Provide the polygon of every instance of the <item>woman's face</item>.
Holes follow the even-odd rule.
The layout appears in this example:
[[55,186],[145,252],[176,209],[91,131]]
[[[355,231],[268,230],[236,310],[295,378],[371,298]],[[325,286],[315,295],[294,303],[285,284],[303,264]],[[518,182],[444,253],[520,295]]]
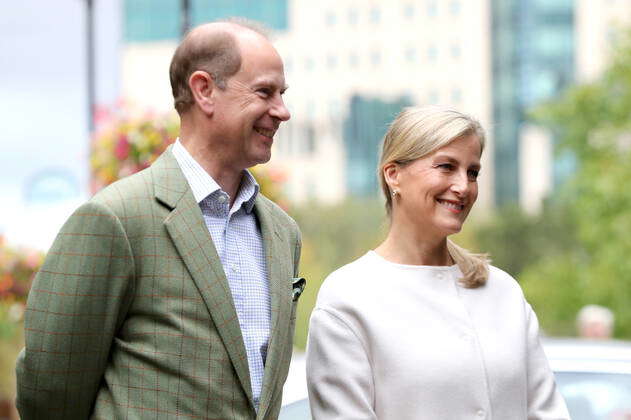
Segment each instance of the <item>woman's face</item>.
[[442,237],[459,232],[473,205],[477,198],[478,191],[477,178],[480,168],[481,147],[479,138],[475,135],[467,135],[456,139],[429,155],[397,168],[394,187],[400,193],[395,201],[399,211],[405,215],[405,220],[415,221],[418,227],[422,227],[424,233]]

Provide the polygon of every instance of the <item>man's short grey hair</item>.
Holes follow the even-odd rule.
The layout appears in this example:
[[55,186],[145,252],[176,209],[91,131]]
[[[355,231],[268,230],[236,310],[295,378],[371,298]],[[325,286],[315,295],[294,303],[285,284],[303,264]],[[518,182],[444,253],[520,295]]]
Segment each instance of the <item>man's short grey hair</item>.
[[[196,30],[200,27],[196,27],[188,32],[176,50],[171,61],[169,73],[175,108],[181,116],[193,105],[194,100],[187,81],[194,72],[199,70],[206,71],[211,77],[219,89],[225,89],[227,80],[239,71],[241,64],[241,53],[234,33],[228,30],[219,30],[212,36],[199,36]],[[229,23],[246,30],[253,31],[268,39],[268,32],[262,24],[242,18],[232,18],[218,21],[212,23]]]

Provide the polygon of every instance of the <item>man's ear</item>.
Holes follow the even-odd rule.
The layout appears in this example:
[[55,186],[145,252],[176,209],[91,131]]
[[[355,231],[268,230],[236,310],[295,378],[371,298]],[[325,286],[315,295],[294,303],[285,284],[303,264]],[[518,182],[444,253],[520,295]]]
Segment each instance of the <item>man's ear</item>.
[[400,165],[395,162],[391,162],[387,164],[382,168],[383,175],[386,182],[390,188],[390,191],[399,190],[399,178],[401,169]]
[[209,73],[199,70],[192,73],[188,81],[189,86],[193,99],[198,107],[207,115],[211,116],[214,111],[214,105],[213,90],[217,88]]

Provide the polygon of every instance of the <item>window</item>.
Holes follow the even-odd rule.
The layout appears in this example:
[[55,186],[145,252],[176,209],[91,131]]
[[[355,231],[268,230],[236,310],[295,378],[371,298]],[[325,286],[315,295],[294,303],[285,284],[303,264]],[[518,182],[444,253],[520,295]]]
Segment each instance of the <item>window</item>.
[[305,70],[310,71],[311,71],[314,69],[315,65],[313,58],[307,58],[304,63],[305,65]]
[[407,48],[405,52],[405,57],[406,61],[411,62],[415,62],[417,57],[416,56],[416,49],[414,48]]
[[427,52],[427,56],[429,61],[436,61],[436,60],[438,56],[438,52],[437,48],[433,45],[431,45],[430,47],[429,45]]
[[408,3],[404,6],[403,13],[404,17],[408,18],[409,19],[413,18],[415,13],[415,8],[413,4],[412,3]]
[[435,17],[437,14],[437,2],[434,0],[427,0],[427,12],[428,16],[433,17]]
[[439,95],[437,90],[431,90],[429,93],[428,98],[429,104],[433,105],[438,104],[439,100]]
[[452,90],[451,95],[451,101],[455,104],[459,104],[462,100],[462,91],[458,88],[456,88]]
[[334,12],[330,11],[326,13],[325,22],[326,26],[334,26],[336,22],[336,16]]
[[349,63],[350,67],[355,68],[358,66],[359,62],[358,57],[356,53],[351,53],[349,56]]
[[451,56],[454,58],[459,58],[461,55],[461,50],[459,45],[455,43],[453,44],[452,44],[450,49],[451,53]]
[[315,129],[313,125],[314,124],[308,123],[305,130],[305,151],[307,155],[312,155],[315,151]]
[[350,9],[348,12],[348,23],[352,25],[353,25],[357,24],[358,18],[358,14],[356,10],[354,9]]
[[381,63],[381,53],[378,51],[373,51],[370,58],[371,60],[371,64],[374,66],[379,66]]
[[293,68],[293,61],[291,57],[286,57],[288,58],[284,59],[284,68],[287,73],[291,73],[291,72]]
[[380,11],[377,7],[373,7],[375,8],[372,8],[370,14],[370,18],[371,22],[375,24],[379,23],[381,19],[381,15]]
[[461,4],[459,0],[453,0],[450,2],[449,9],[452,16],[457,16],[460,14],[461,8]]
[[330,69],[334,69],[337,65],[337,57],[333,54],[328,54],[327,57],[327,67]]

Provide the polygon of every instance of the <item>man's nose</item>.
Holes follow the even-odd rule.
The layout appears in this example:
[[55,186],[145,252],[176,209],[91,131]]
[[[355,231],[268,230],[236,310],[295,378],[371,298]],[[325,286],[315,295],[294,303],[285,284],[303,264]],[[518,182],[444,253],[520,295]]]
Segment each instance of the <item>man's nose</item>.
[[270,111],[270,115],[280,120],[281,121],[285,121],[289,120],[291,116],[289,111],[285,105],[282,97],[279,96],[277,100],[274,103]]

